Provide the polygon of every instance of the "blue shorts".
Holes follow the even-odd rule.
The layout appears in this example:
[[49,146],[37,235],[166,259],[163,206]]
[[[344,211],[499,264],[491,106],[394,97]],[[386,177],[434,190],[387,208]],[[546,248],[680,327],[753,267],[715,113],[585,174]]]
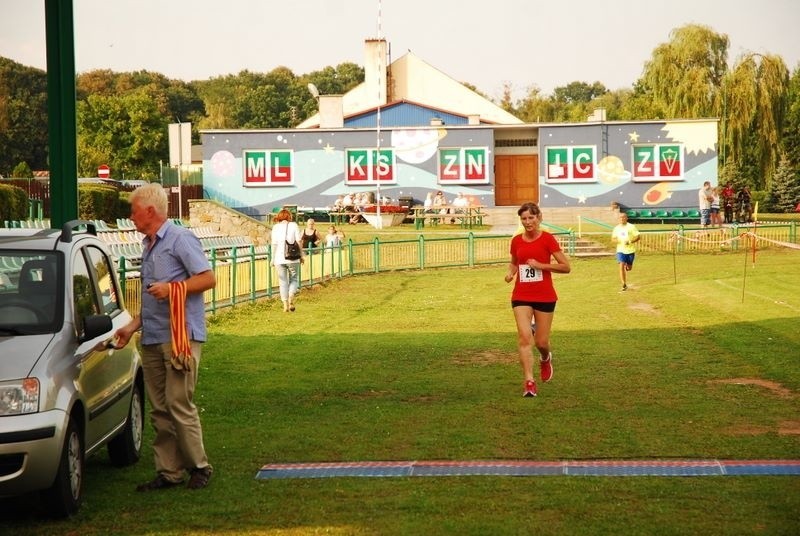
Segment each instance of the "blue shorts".
[[618,263],[624,263],[628,265],[632,266],[635,258],[635,253],[625,254],[617,251],[616,256]]

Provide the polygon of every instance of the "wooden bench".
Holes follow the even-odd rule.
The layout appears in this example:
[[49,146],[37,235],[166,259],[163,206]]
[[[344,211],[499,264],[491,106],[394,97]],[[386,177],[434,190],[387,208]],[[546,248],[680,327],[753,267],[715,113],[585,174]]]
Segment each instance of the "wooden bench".
[[467,207],[462,214],[456,213],[455,217],[460,220],[461,227],[471,229],[475,226],[479,226],[483,225],[483,218],[484,214],[479,207]]
[[[446,206],[433,209],[426,209],[434,212],[426,212],[425,207],[412,207],[414,213],[412,217],[414,221],[416,229],[424,228],[427,219],[433,225],[446,222],[454,223],[458,222],[461,227],[471,229],[475,226],[483,224],[483,214],[479,207]],[[447,213],[439,213],[442,209],[447,210]]]
[[446,214],[430,213],[423,213],[415,213],[412,217],[414,221],[415,229],[420,229],[425,227],[427,221],[433,226],[437,225],[447,217],[450,216]]

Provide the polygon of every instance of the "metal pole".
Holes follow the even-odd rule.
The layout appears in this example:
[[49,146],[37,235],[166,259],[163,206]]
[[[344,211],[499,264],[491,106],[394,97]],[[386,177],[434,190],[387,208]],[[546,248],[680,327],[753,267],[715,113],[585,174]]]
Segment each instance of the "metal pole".
[[[377,79],[378,105],[376,119],[376,152],[375,169],[377,206],[376,207],[376,228],[382,229],[381,205],[380,178],[379,174],[381,158],[380,121],[381,107],[382,101],[381,97],[382,93],[381,88],[381,68],[382,63],[380,59],[380,55],[383,49],[379,49],[379,56],[377,60],[379,69],[376,69],[378,80]],[[381,1],[378,0],[377,26],[378,28],[378,38],[382,40],[381,19]]]
[[76,218],[78,213],[77,162],[76,103],[74,46],[73,0],[45,0],[45,14],[47,57],[47,75],[50,177],[51,199],[51,228],[59,228],[65,222]]
[[179,216],[179,220],[183,221],[182,214],[182,180],[181,163],[178,166],[178,194]]
[[182,175],[181,170],[183,162],[182,158],[183,154],[182,147],[182,132],[181,123],[178,118],[178,149],[178,171],[177,175],[178,183],[178,190],[179,220],[183,221],[182,214]]

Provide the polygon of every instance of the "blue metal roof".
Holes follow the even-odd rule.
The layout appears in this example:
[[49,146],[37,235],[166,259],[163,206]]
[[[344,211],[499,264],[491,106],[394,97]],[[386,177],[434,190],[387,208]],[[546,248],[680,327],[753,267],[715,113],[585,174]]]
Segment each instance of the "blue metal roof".
[[[429,108],[414,103],[402,102],[382,107],[380,119],[381,127],[406,127],[431,126],[431,119],[441,119],[444,125],[468,125],[467,117]],[[377,124],[377,109],[372,109],[367,112],[344,118],[344,127],[351,128],[375,128]]]

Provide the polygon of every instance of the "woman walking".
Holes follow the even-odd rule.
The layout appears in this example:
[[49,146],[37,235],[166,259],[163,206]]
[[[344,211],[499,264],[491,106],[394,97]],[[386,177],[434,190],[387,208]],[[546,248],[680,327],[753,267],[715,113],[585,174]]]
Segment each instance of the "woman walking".
[[302,240],[302,232],[293,220],[290,210],[282,209],[276,215],[273,220],[274,224],[272,228],[271,235],[272,262],[276,269],[278,277],[280,294],[284,312],[295,311],[294,297],[299,290],[300,265],[304,260],[304,253],[300,248],[300,257],[296,259],[286,259],[286,243],[295,244]]

